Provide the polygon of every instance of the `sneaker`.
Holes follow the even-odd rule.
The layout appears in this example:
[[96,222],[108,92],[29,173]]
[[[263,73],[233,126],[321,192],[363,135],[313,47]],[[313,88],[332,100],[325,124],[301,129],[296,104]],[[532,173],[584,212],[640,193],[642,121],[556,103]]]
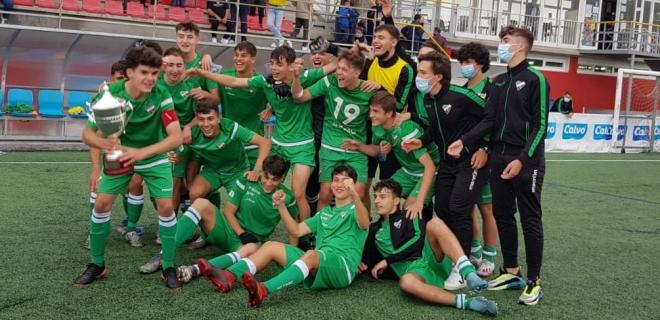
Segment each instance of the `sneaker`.
[[286,47],[287,46],[291,48],[293,48],[293,45],[291,41],[289,40],[285,40]]
[[301,49],[302,52],[310,52],[309,47],[307,45],[303,45]]
[[465,280],[466,284],[466,288],[471,292],[480,292],[485,289],[488,288],[488,282],[485,280],[481,278],[475,273],[471,273],[469,274],[468,274]]
[[212,37],[211,40],[212,43],[217,43],[218,42],[216,37]]
[[268,291],[262,283],[258,282],[254,276],[250,272],[245,272],[242,276],[242,282],[244,286],[248,292],[249,301],[249,305],[253,308],[258,308],[262,303],[268,295]]
[[127,230],[127,229],[126,225],[122,223],[122,224],[117,225],[116,230],[116,231],[122,235],[122,236],[126,234]]
[[218,268],[213,267],[207,260],[203,259],[199,259],[197,263],[201,274],[207,279],[216,287],[217,291],[222,293],[226,293],[230,292],[236,280],[235,276],[231,272]]
[[489,282],[488,286],[488,290],[492,290],[495,291],[508,289],[509,290],[518,290],[522,289],[525,285],[524,281],[521,277],[519,273],[516,275],[509,273],[502,269],[500,271],[500,275],[495,278]]
[[189,249],[193,249],[194,250],[204,248],[207,244],[207,242],[203,239],[200,237],[195,240],[191,242],[188,246]]
[[108,269],[104,266],[99,266],[93,263],[89,263],[86,268],[84,272],[77,277],[74,281],[74,286],[80,288],[95,281],[95,280],[103,278],[107,275]]
[[453,291],[461,289],[466,287],[466,283],[465,282],[460,275],[458,271],[454,266],[448,278],[445,280],[444,284],[444,288],[447,290]]
[[128,241],[131,246],[135,248],[139,248],[144,246],[141,240],[140,235],[135,231],[131,231],[133,232],[128,232],[124,234],[124,239]]
[[481,263],[479,266],[477,270],[477,274],[481,277],[487,278],[491,276],[492,276],[493,272],[494,272],[495,264],[485,259],[482,259]]
[[148,262],[143,265],[139,267],[139,271],[144,274],[148,274],[153,273],[161,269],[162,265],[162,258],[161,254],[156,256],[152,257]]
[[165,282],[167,288],[168,288],[173,291],[177,291],[181,290],[182,284],[177,278],[176,272],[175,268],[171,267],[162,271],[161,276],[161,280]]
[[186,284],[193,280],[194,279],[199,277],[200,273],[199,268],[195,265],[190,265],[188,266],[179,266],[176,271],[177,271],[177,277],[182,283]]
[[229,44],[229,39],[227,38],[223,38],[221,41],[222,44]]
[[523,291],[518,300],[520,304],[529,305],[535,305],[542,299],[543,295],[539,281],[528,280],[526,285]]
[[235,40],[231,39],[229,39],[228,44],[235,44]]
[[280,41],[276,40],[272,42],[270,46],[271,48],[275,48],[279,46],[279,42]]
[[498,312],[498,306],[495,301],[489,300],[483,297],[474,297],[470,302],[468,309],[482,314],[492,316],[496,316]]
[[482,258],[478,258],[471,255],[469,257],[469,261],[471,262],[473,266],[478,267],[481,263],[483,259]]

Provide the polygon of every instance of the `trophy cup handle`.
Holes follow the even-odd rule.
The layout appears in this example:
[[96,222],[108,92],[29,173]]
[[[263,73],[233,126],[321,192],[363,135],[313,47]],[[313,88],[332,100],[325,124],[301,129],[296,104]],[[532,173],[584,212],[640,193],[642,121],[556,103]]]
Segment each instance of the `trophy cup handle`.
[[96,121],[92,111],[91,103],[90,102],[86,102],[86,106],[87,106],[85,113],[90,121],[93,123],[96,123]]

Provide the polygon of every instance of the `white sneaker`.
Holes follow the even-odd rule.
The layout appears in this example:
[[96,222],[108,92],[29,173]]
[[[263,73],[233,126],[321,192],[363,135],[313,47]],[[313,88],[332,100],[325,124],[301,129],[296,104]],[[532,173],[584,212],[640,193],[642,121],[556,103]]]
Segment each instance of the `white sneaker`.
[[196,265],[191,265],[187,266],[183,265],[184,266],[179,266],[176,271],[177,273],[177,277],[180,281],[184,283],[188,283],[199,276],[200,274],[199,270]]
[[189,249],[194,249],[192,250],[199,249],[200,249],[206,246],[207,244],[205,240],[200,237],[195,240],[196,241],[191,242],[188,246]]
[[221,41],[222,44],[229,44],[229,41],[231,41],[227,38],[223,38]]
[[493,273],[495,268],[495,264],[485,259],[482,259],[481,263],[478,268],[477,273],[480,277],[482,277],[486,278],[492,276]]
[[218,42],[217,39],[218,38],[212,37],[211,40],[212,43],[217,43]]
[[305,52],[309,52],[309,47],[305,45],[303,45],[301,49],[301,51]]
[[279,46],[279,41],[276,40],[272,42],[270,46],[271,48],[275,48]]
[[125,235],[127,231],[127,227],[122,224],[119,224],[118,226],[117,224],[116,231],[119,233],[123,236]]
[[162,263],[162,258],[161,254],[156,256],[152,257],[148,262],[143,265],[139,267],[140,272],[144,274],[148,274],[153,273],[161,269]]
[[124,237],[129,243],[132,247],[139,248],[144,246],[141,240],[140,236],[137,232],[133,231],[132,231],[130,232],[125,233]]
[[235,40],[231,39],[229,39],[228,44],[235,44]]
[[293,48],[293,45],[291,41],[289,40],[285,40],[286,45],[291,48]]
[[454,266],[449,276],[446,280],[444,284],[444,288],[447,290],[453,291],[461,289],[466,287],[466,283],[465,282],[460,275],[458,271]]

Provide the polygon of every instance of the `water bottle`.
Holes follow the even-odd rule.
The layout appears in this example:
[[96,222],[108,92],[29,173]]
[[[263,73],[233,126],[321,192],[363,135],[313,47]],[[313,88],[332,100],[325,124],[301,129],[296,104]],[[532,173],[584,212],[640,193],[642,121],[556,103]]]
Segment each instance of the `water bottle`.
[[215,73],[219,73],[221,72],[223,68],[222,65],[218,64],[212,64],[211,68],[211,72]]
[[[385,162],[387,159],[387,153],[379,152],[378,155],[378,160],[381,162]],[[380,146],[382,147],[387,144],[387,141],[384,141],[384,140],[380,142]]]
[[269,140],[271,139],[276,121],[276,119],[275,115],[271,115],[271,116],[264,124],[264,137]]

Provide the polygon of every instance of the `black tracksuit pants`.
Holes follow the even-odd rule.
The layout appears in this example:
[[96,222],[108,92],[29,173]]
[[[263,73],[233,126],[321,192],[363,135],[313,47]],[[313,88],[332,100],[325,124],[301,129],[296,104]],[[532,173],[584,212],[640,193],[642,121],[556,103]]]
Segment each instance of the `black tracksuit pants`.
[[541,199],[541,193],[545,169],[545,159],[541,158],[537,164],[524,164],[519,175],[510,180],[501,179],[501,174],[509,163],[517,158],[517,156],[492,154],[489,159],[491,174],[490,182],[493,196],[493,210],[497,225],[505,268],[514,268],[518,266],[517,256],[518,248],[518,237],[517,222],[515,216],[516,211],[520,211],[520,218],[524,236],[528,279],[534,280],[539,277],[542,262],[543,248],[543,233]]

